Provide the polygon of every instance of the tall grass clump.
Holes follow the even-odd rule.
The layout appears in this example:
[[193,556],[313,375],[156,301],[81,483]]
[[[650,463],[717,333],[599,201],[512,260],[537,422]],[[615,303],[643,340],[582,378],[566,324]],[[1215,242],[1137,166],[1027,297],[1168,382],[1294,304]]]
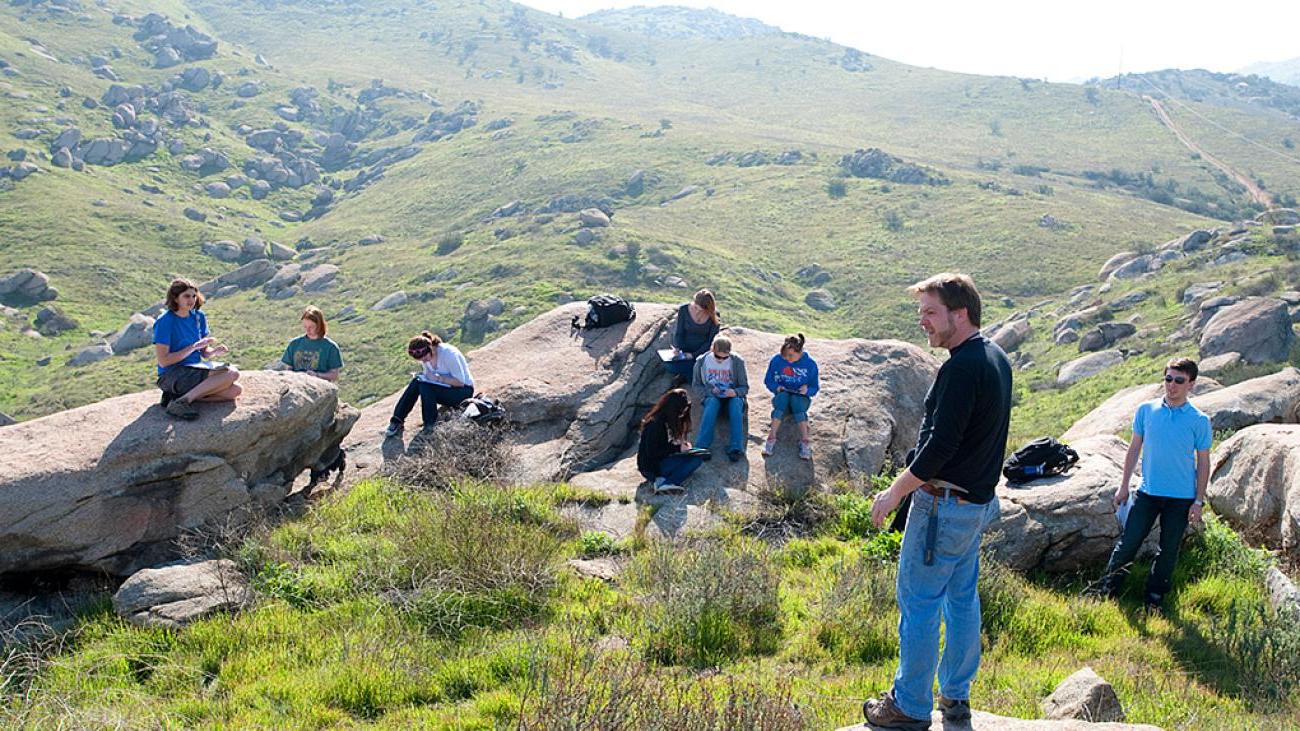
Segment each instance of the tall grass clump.
[[744,655],[774,653],[781,639],[780,609],[778,594],[779,576],[765,547],[753,540],[724,541],[717,539],[697,539],[674,545],[657,542],[643,551],[631,564],[626,575],[634,587],[642,593],[641,609],[634,614],[632,631],[648,659],[661,664],[712,667]]
[[818,643],[835,657],[846,662],[869,664],[890,660],[898,654],[897,612],[892,609],[895,604],[897,569],[895,561],[874,558],[861,554],[840,561],[834,568],[835,582],[822,603],[821,612],[816,621],[815,637]]
[[575,652],[562,650],[535,664],[528,680],[515,727],[521,731],[549,731],[553,729],[599,729],[606,731],[801,731],[814,728],[813,713],[795,701],[788,678],[763,679],[719,674],[704,678],[688,673],[664,673],[625,652],[598,653],[589,649]]

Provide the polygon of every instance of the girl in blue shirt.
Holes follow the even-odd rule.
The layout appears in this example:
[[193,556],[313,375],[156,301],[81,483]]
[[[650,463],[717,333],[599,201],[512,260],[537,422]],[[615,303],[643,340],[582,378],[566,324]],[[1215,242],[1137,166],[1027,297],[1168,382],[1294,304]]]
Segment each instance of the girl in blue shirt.
[[773,357],[769,363],[764,381],[765,385],[774,394],[770,430],[761,455],[767,457],[773,454],[780,425],[787,413],[794,418],[800,432],[799,457],[808,461],[812,456],[808,415],[811,399],[819,391],[819,376],[817,364],[804,350],[806,339],[803,333],[786,338],[779,354]]
[[243,392],[237,382],[240,373],[232,366],[227,365],[219,368],[203,367],[208,359],[219,357],[229,352],[229,347],[217,343],[211,335],[201,308],[205,300],[194,283],[186,279],[176,279],[169,286],[165,300],[166,311],[154,323],[153,336],[158,376],[157,385],[162,391],[162,404],[169,415],[186,420],[196,419],[200,413],[194,403],[198,401],[234,401]]

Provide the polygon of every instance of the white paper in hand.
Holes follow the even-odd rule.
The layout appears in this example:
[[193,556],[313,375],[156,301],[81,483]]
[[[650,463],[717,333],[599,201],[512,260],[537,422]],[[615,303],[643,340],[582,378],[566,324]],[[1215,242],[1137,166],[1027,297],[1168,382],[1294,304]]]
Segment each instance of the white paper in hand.
[[1137,490],[1131,490],[1127,500],[1116,508],[1116,517],[1122,532],[1125,528],[1129,513],[1136,500],[1137,494]]
[[466,408],[464,412],[464,416],[471,419],[479,416],[481,412],[477,404],[471,403]]

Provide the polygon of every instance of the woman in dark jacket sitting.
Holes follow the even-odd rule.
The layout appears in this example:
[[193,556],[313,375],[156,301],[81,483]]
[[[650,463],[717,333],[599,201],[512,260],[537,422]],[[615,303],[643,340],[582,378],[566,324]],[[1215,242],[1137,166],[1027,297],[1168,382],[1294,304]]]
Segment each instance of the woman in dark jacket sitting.
[[696,358],[709,351],[711,345],[720,328],[720,320],[714,295],[708,289],[701,289],[694,296],[692,302],[681,305],[678,310],[672,343],[674,358],[665,363],[667,370],[684,381],[692,376]]
[[678,388],[667,391],[657,402],[641,422],[641,434],[637,458],[638,471],[648,480],[652,482],[656,493],[683,491],[681,485],[703,462],[699,456],[685,454],[691,447],[688,437],[691,430],[690,399],[685,389]]

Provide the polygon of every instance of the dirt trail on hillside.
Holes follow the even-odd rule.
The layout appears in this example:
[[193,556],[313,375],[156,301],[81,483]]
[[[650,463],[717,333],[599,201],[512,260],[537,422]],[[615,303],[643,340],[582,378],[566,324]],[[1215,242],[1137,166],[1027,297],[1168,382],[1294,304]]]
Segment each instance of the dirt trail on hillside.
[[1272,197],[1248,176],[1240,172],[1221,160],[1203,150],[1182,131],[1173,121],[1161,103],[1153,97],[1144,95],[1143,98],[1150,103],[1159,119],[1177,138],[1188,149],[1245,187],[1254,201],[1268,209],[1273,207]]

